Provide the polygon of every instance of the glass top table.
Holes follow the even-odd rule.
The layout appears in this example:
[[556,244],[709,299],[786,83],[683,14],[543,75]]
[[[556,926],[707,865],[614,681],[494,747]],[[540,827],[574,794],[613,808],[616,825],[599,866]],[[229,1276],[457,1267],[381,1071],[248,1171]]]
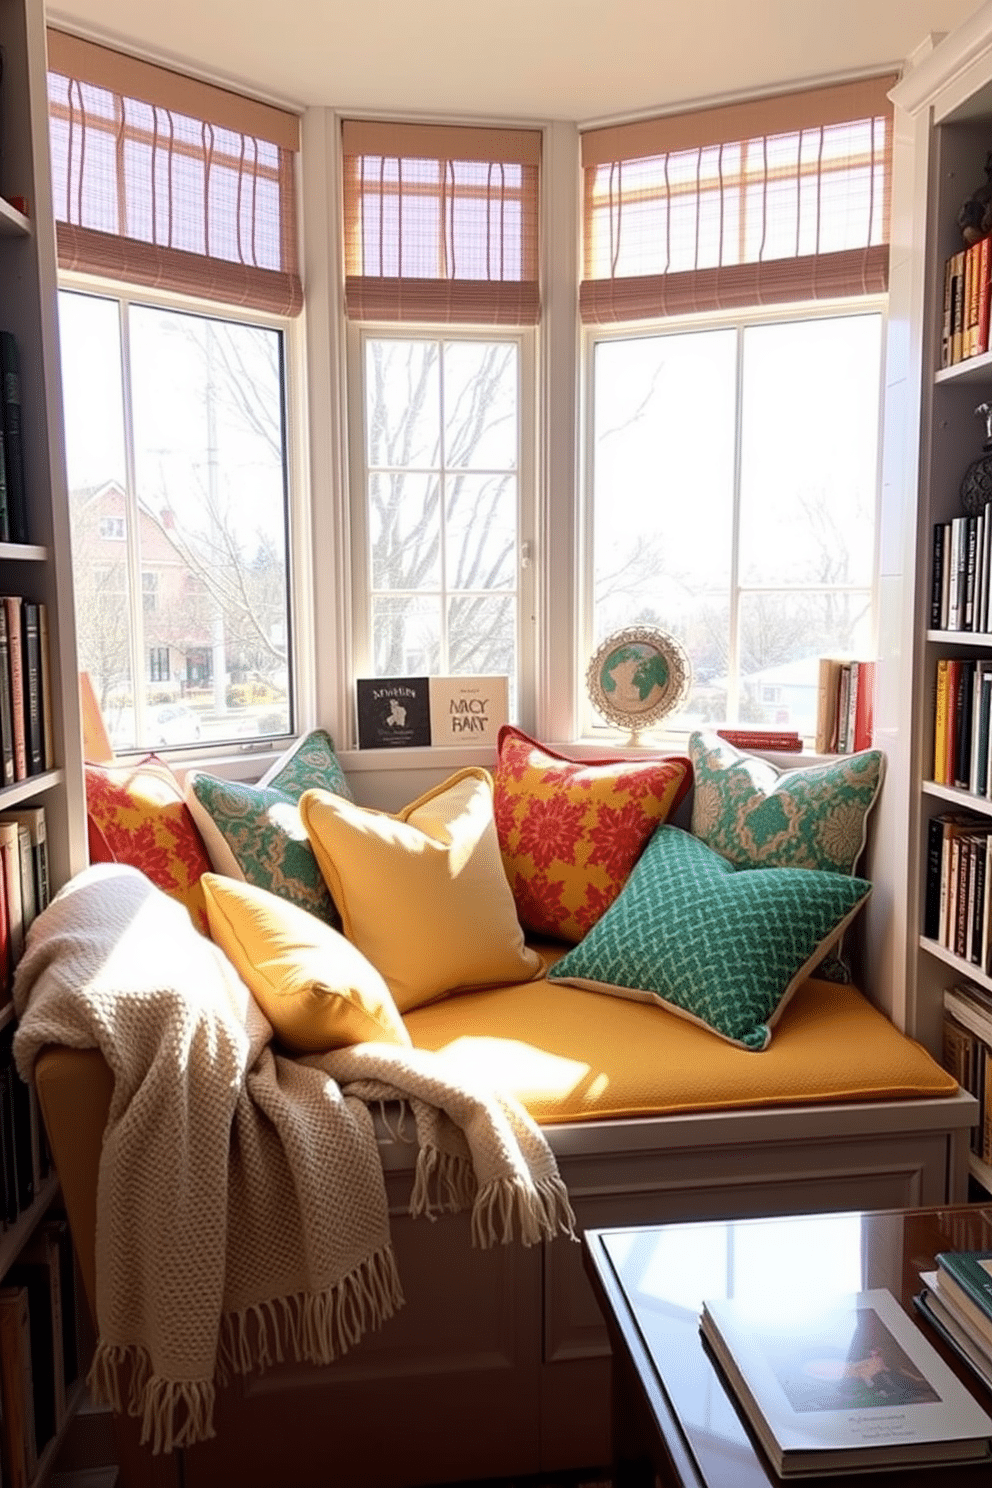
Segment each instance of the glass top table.
[[[614,1488],[653,1488],[655,1472],[670,1488],[761,1488],[783,1484],[740,1417],[734,1398],[699,1334],[699,1314],[704,1298],[774,1296],[778,1307],[792,1295],[798,1304],[816,1291],[823,1297],[880,1288],[890,1290],[932,1344],[992,1415],[992,1395],[917,1313],[911,1299],[921,1290],[919,1272],[933,1269],[936,1252],[952,1249],[992,1249],[992,1204],[952,1206],[914,1211],[884,1211],[588,1230],[584,1236],[585,1264],[609,1329],[614,1359]],[[987,1463],[885,1471],[890,1487],[947,1484],[954,1488],[990,1488],[992,1471]],[[848,1474],[797,1480],[850,1485],[881,1474]]]

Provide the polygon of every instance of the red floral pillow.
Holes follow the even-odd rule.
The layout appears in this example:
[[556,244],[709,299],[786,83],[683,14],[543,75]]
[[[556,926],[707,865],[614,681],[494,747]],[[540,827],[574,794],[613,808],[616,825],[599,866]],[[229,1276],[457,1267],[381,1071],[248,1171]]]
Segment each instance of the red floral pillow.
[[142,870],[153,883],[185,905],[197,929],[208,934],[206,905],[199,877],[212,868],[209,857],[185,801],[178,781],[166,763],[153,756],[131,765],[85,765],[90,860],[123,862]]
[[500,730],[495,778],[495,817],[503,861],[522,924],[532,931],[577,944],[617,897],[656,826],[667,820],[688,791],[693,775],[689,759],[678,755],[644,760],[612,758],[574,762],[507,725]]

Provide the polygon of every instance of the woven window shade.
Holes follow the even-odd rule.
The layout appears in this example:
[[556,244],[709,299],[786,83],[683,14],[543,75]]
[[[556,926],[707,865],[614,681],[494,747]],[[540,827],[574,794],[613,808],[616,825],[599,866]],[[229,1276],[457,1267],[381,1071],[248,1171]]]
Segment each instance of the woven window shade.
[[582,320],[597,323],[778,303],[881,293],[887,289],[891,161],[892,109],[886,95],[897,79],[894,75],[585,132],[581,142],[584,179]]
[[537,323],[540,313],[538,273],[538,199],[541,137],[538,131],[344,120],[342,129],[345,253],[345,306],[349,319],[519,325]]
[[279,314],[297,314],[302,307],[295,201],[295,163],[299,145],[299,120],[292,114],[52,29],[48,33],[48,85],[54,204],[60,267]]

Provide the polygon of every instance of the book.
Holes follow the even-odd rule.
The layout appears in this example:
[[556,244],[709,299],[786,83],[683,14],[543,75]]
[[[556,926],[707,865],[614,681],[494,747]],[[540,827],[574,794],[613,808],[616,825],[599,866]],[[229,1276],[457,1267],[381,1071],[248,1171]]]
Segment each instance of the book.
[[2,1392],[3,1408],[0,1426],[3,1435],[4,1462],[9,1478],[10,1488],[27,1488],[33,1478],[37,1464],[36,1436],[34,1414],[29,1310],[27,1290],[22,1286],[0,1286],[0,1388]]
[[973,344],[973,355],[982,355],[989,350],[990,315],[990,276],[992,272],[992,256],[990,238],[987,234],[975,245],[978,250],[975,274],[976,282],[976,299],[975,326]]
[[26,747],[28,775],[40,774],[44,768],[44,738],[42,712],[42,687],[38,604],[25,598],[22,602],[22,629]]
[[944,574],[947,551],[946,545],[949,539],[949,524],[944,522],[933,523],[933,534],[931,568],[931,591],[929,621],[929,629],[942,629],[942,598],[944,591]]
[[927,824],[927,839],[924,902],[923,935],[933,940],[938,940],[940,921],[940,891],[942,844],[943,840],[943,822],[940,816],[933,816]]
[[957,1301],[967,1300],[969,1307],[977,1310],[980,1326],[986,1329],[989,1341],[992,1346],[992,1250],[972,1250],[962,1251],[948,1250],[936,1254],[939,1284]]
[[51,891],[48,852],[46,811],[43,806],[17,808],[0,813],[0,821],[5,820],[13,821],[27,829],[31,846],[34,893],[37,912],[41,913],[50,903]]
[[0,372],[2,376],[2,406],[3,438],[6,469],[10,541],[22,543],[28,542],[28,511],[21,416],[21,388],[19,347],[15,336],[8,330],[0,330]]
[[932,1284],[936,1273],[920,1273],[924,1288],[913,1300],[918,1311],[953,1350],[967,1363],[984,1385],[992,1390],[992,1361],[981,1342],[970,1333],[964,1320],[953,1313],[947,1306],[944,1299]]
[[953,256],[946,260],[944,265],[943,310],[941,326],[940,365],[942,369],[951,365],[952,328],[953,316]]
[[15,780],[19,781],[27,778],[28,772],[26,731],[21,600],[19,596],[2,596],[2,602],[6,611],[10,686],[11,722],[13,746]]
[[358,679],[356,683],[359,748],[373,748],[422,747],[431,745],[429,681],[427,677]]
[[948,783],[947,774],[948,734],[950,709],[950,658],[942,657],[937,660],[935,688],[934,729],[934,748],[932,776],[935,783],[944,784]]
[[15,782],[15,767],[10,666],[6,606],[0,602],[0,773],[4,786]]
[[856,752],[870,749],[873,740],[876,675],[876,662],[872,660],[862,660],[857,665],[857,670],[852,735],[852,750]]
[[7,909],[7,923],[12,969],[16,966],[24,950],[24,923],[21,885],[20,846],[17,822],[0,820],[0,866]]
[[64,1420],[66,1408],[64,1372],[62,1358],[62,1317],[60,1260],[56,1240],[36,1230],[5,1275],[5,1284],[24,1287],[28,1296],[36,1451],[39,1457]]
[[957,680],[954,701],[954,730],[955,748],[952,765],[952,783],[959,788],[968,789],[970,776],[971,730],[971,704],[974,676],[974,662],[962,661],[957,671]]
[[841,663],[837,658],[821,657],[818,663],[818,697],[814,746],[817,753],[823,754],[835,752],[837,747],[837,719],[838,697]]
[[23,933],[25,937],[38,912],[34,855],[30,828],[14,814],[0,813],[0,825],[9,821],[16,827],[20,873],[19,878],[21,894],[21,914]]
[[48,770],[55,768],[54,727],[52,713],[51,661],[48,614],[48,608],[46,602],[40,601],[37,605],[39,624],[39,657],[41,676],[41,702],[43,741],[43,769]]
[[837,716],[837,729],[835,747],[837,753],[848,753],[847,731],[849,714],[851,674],[850,662],[841,662],[838,685]]
[[762,1303],[730,1299],[704,1302],[700,1328],[778,1475],[788,1477],[968,1461],[988,1461],[992,1455],[992,1419],[957,1377],[887,1289],[876,1289],[826,1300],[798,1317],[794,1307],[776,1312],[766,1296]]
[[802,752],[803,745],[801,737],[797,731],[725,728],[716,730],[718,736],[734,746],[743,750],[750,749],[771,752]]
[[429,680],[429,703],[431,742],[433,746],[484,744],[495,746],[500,728],[508,722],[509,680],[506,676],[432,676]]
[[965,289],[965,251],[961,249],[952,256],[951,263],[952,284],[951,289],[951,327],[950,340],[951,344],[950,359],[951,365],[960,362],[963,358],[963,342],[965,307],[964,301]]

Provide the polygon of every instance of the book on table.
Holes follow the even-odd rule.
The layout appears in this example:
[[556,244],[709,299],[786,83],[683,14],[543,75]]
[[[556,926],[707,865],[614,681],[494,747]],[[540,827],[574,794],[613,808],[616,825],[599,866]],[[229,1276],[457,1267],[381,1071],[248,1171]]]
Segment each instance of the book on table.
[[956,1376],[889,1290],[877,1289],[821,1300],[799,1316],[793,1306],[776,1313],[766,1297],[760,1300],[704,1301],[700,1326],[742,1409],[778,1474],[787,1478],[992,1459],[992,1419]]

